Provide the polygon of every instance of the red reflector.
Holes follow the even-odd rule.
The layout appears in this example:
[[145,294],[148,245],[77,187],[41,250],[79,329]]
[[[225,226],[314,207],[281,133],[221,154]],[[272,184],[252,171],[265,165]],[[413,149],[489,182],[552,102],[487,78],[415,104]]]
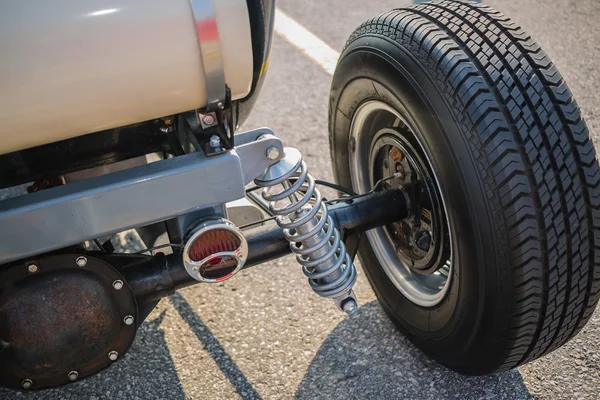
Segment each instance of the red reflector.
[[[232,252],[237,250],[241,244],[240,238],[232,232],[225,230],[211,230],[196,238],[189,248],[189,256],[192,261],[200,261],[213,254],[221,252]],[[210,262],[213,263],[214,259]],[[220,260],[216,262],[217,264]]]
[[183,262],[187,272],[195,279],[204,282],[218,282],[230,278],[242,268],[248,256],[248,245],[243,233],[232,223],[225,219],[210,219],[198,225],[188,238],[182,254]]

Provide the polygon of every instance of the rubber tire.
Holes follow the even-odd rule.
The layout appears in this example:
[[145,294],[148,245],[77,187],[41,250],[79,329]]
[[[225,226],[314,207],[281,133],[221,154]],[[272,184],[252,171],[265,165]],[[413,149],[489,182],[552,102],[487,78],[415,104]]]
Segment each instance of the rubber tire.
[[329,115],[330,143],[335,176],[339,184],[352,188],[349,159],[357,144],[349,139],[352,116],[359,105],[374,98],[386,102],[412,122],[438,176],[456,249],[450,290],[441,303],[431,308],[419,307],[405,298],[386,276],[365,238],[358,253],[364,270],[382,306],[399,329],[425,353],[457,372],[478,375],[507,370],[557,349],[580,331],[592,315],[600,295],[600,172],[588,130],[569,89],[553,64],[532,38],[507,17],[483,4],[444,1],[395,10],[365,22],[352,34],[341,55],[332,82]]

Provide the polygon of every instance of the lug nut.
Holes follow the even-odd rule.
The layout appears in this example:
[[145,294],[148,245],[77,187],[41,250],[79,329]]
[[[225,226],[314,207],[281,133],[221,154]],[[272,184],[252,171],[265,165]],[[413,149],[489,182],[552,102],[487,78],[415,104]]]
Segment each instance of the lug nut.
[[132,325],[134,321],[134,317],[130,315],[126,315],[123,320],[126,325]]
[[80,267],[84,267],[87,263],[88,261],[86,257],[82,256],[81,256],[76,259],[76,264]]
[[26,379],[22,381],[21,385],[23,389],[29,389],[31,388],[33,384],[32,380],[28,379]]
[[417,235],[418,236],[415,242],[416,246],[420,249],[424,251],[428,251],[430,247],[431,243],[431,236],[429,232],[425,231],[424,231]]
[[210,137],[209,145],[213,148],[220,148],[221,146],[221,142],[219,136],[215,135],[214,135]]
[[358,307],[355,300],[353,299],[349,299],[343,304],[342,308],[345,313],[349,315],[351,315],[355,313],[358,309]]
[[280,152],[278,148],[274,146],[270,147],[269,147],[266,152],[267,158],[271,160],[274,160],[278,158],[280,154]]
[[116,361],[118,358],[118,352],[114,351],[110,351],[112,352],[109,352],[108,357],[111,361]]
[[76,371],[71,371],[70,373],[69,371],[68,377],[70,381],[74,381],[78,379],[78,372]]
[[37,273],[39,271],[39,267],[35,264],[29,264],[27,268],[30,273]]
[[113,282],[113,285],[114,289],[119,290],[121,290],[123,287],[123,282],[121,280],[117,280]]

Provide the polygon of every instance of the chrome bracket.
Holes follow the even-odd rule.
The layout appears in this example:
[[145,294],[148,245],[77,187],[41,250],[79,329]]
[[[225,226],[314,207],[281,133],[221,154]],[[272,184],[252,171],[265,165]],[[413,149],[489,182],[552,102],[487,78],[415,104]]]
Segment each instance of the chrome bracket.
[[211,112],[219,109],[223,109],[226,96],[226,91],[223,58],[214,3],[215,0],[190,0],[195,24],[206,82],[207,100],[207,111]]

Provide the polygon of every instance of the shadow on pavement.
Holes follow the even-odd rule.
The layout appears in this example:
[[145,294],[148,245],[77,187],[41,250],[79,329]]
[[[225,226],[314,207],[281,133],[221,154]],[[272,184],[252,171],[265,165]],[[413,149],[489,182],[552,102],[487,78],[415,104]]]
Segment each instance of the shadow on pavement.
[[527,399],[531,397],[517,369],[487,377],[469,377],[460,375],[431,360],[396,331],[376,300],[364,306],[351,318],[347,318],[334,329],[322,344],[297,390],[296,399],[454,399]]
[[198,316],[189,304],[181,294],[175,293],[169,298],[172,304],[183,320],[187,323],[194,333],[205,349],[212,357],[224,375],[243,399],[259,399],[261,398],[247,378],[228,354],[218,340]]
[[123,359],[94,375],[80,381],[55,388],[46,390],[26,392],[17,392],[0,388],[0,399],[59,399],[63,400],[78,399],[96,400],[101,399],[159,399],[185,400],[186,398],[167,346],[161,325],[165,312],[153,320],[147,320],[139,329],[133,345]]

